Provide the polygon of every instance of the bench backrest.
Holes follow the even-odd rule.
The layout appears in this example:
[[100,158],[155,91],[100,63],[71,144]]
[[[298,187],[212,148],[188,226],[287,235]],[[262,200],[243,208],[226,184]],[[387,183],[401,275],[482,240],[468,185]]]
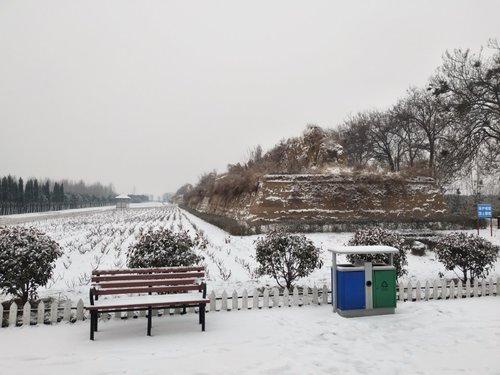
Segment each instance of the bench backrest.
[[204,267],[197,267],[176,267],[154,268],[128,269],[106,270],[93,270],[91,279],[92,283],[90,291],[90,301],[93,306],[94,300],[103,295],[132,294],[141,294],[174,293],[194,291],[198,291],[203,293],[203,298],[206,298],[206,285],[203,281],[205,276]]

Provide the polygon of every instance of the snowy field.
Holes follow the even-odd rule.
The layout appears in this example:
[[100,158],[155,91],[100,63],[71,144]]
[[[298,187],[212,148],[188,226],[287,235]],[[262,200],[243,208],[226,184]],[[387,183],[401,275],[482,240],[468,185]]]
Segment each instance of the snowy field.
[[331,306],[315,306],[269,309],[256,311],[207,313],[207,332],[200,332],[196,315],[174,316],[153,319],[153,337],[146,337],[146,319],[102,322],[94,343],[88,339],[88,322],[66,324],[2,329],[0,333],[0,374],[241,374],[433,374],[474,374],[489,375],[500,374],[500,297],[481,298],[413,303],[398,303],[396,315],[346,319],[332,313]]
[[[195,314],[158,317],[153,319],[153,337],[146,337],[146,318],[101,321],[95,342],[89,341],[89,322],[63,323],[52,326],[27,326],[0,329],[0,374],[154,374],[165,373],[198,374],[500,374],[500,297],[481,297],[471,299],[405,303],[399,302],[395,315],[346,319],[332,313],[330,305],[207,313],[207,332],[200,332]],[[69,217],[47,218],[27,223],[41,229],[61,244],[65,254],[58,260],[53,279],[40,292],[41,296],[87,299],[90,271],[95,267],[106,268],[125,267],[127,247],[138,239],[141,233],[150,228],[167,227],[176,230],[187,229],[192,236],[199,234],[209,242],[203,253],[209,274],[208,289],[217,291],[247,288],[251,290],[254,286],[275,285],[270,278],[254,278],[254,241],[258,236],[234,237],[173,206],[148,207],[125,210],[107,210]],[[328,284],[330,255],[327,249],[347,242],[353,233],[320,233],[306,235],[323,249],[324,267],[298,283],[309,286]],[[422,281],[437,278],[440,271],[453,278],[429,251],[423,258],[408,254],[408,279]],[[493,242],[500,244],[500,232],[494,231]],[[498,262],[492,275],[499,276],[500,266]],[[490,240],[489,232],[481,231]]]
[[[126,267],[126,253],[129,246],[137,241],[142,233],[151,228],[167,227],[175,231],[188,230],[191,236],[202,236],[208,243],[206,250],[200,250],[208,273],[208,292],[214,290],[218,296],[225,290],[229,293],[234,289],[240,292],[245,288],[249,290],[266,285],[275,286],[275,281],[268,277],[255,278],[254,242],[258,236],[239,237],[233,236],[172,205],[135,205],[129,210],[106,209],[87,213],[80,211],[74,216],[64,216],[33,221],[33,215],[28,215],[29,222],[24,225],[34,226],[43,231],[60,244],[63,249],[64,254],[57,262],[53,277],[46,287],[39,289],[40,296],[76,300],[80,298],[87,301],[91,270],[95,268],[105,269]],[[324,266],[305,279],[299,280],[298,284],[311,287],[329,285],[331,256],[328,250],[337,245],[343,245],[352,237],[354,233],[316,233],[305,235],[321,248]],[[425,256],[419,257],[408,254],[408,274],[404,280],[419,281],[423,282],[439,278],[439,272],[443,272],[447,278],[456,278],[455,272],[445,270],[441,263],[437,261],[433,252],[427,252]],[[494,243],[500,244],[500,231],[494,230],[494,237],[490,237],[489,230],[482,230],[481,234]],[[495,278],[500,276],[500,260],[491,275]],[[22,215],[15,215],[16,222],[22,219]]]

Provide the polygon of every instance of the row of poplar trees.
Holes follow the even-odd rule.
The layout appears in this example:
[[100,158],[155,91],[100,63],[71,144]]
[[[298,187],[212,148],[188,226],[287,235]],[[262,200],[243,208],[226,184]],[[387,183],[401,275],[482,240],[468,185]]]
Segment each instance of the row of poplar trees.
[[17,179],[11,175],[0,177],[0,215],[5,215],[48,211],[75,208],[80,208],[98,206],[109,204],[112,197],[98,197],[91,195],[69,193],[65,193],[63,183],[51,183],[48,179],[40,182],[35,178],[30,178],[26,182],[21,178]]

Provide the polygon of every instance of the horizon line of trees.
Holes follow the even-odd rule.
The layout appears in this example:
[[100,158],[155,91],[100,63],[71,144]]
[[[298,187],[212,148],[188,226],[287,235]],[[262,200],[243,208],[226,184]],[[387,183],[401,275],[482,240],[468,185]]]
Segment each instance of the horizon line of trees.
[[249,152],[247,163],[228,164],[227,172],[220,174],[213,172],[203,174],[194,186],[187,184],[179,188],[176,194],[184,196],[184,202],[216,194],[229,198],[254,191],[260,175],[271,173],[308,173],[321,172],[322,164],[334,162],[361,169],[375,165],[387,171],[415,175],[432,176],[441,188],[448,187],[456,180],[472,180],[474,194],[479,195],[484,178],[497,178],[500,174],[500,47],[498,41],[491,40],[487,54],[481,49],[479,53],[458,49],[444,54],[442,64],[430,78],[425,88],[410,87],[402,98],[389,108],[384,110],[375,109],[363,111],[351,116],[335,129],[324,129],[309,124],[302,137],[285,139],[264,154],[260,146]]
[[112,185],[104,186],[99,183],[88,185],[81,180],[77,182],[67,180],[63,180],[58,182],[53,182],[49,179],[38,180],[37,178],[31,178],[24,182],[23,178],[17,179],[15,176],[9,175],[0,178],[0,215],[6,215],[49,211],[78,208],[95,207],[112,204],[116,194]]

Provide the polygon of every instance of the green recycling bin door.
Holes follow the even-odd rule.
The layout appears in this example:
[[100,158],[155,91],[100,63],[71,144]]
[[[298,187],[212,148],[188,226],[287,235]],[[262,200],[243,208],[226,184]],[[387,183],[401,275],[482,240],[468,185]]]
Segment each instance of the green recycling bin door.
[[373,308],[383,308],[396,307],[396,269],[392,266],[374,266],[373,271]]

